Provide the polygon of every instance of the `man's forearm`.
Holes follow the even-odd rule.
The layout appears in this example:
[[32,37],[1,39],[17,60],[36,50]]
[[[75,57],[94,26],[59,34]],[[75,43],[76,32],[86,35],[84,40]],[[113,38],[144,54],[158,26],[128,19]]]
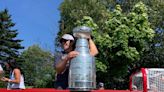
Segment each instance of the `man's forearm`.
[[92,39],[89,39],[89,43],[90,53],[92,56],[96,56],[98,53],[97,47],[96,46]]
[[68,61],[69,59],[68,60],[67,55],[65,58],[60,61],[58,61],[60,62],[56,64],[56,71],[58,74],[62,73],[65,69]]

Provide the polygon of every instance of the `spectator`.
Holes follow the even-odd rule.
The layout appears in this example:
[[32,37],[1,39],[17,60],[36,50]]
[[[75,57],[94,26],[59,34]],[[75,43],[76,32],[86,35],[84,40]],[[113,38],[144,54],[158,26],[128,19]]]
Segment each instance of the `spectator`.
[[1,77],[3,73],[3,69],[1,63],[0,65],[0,75]]
[[15,60],[14,59],[12,60],[7,61],[6,65],[5,63],[7,69],[11,70],[10,71],[10,78],[6,78],[6,77],[1,78],[1,81],[8,82],[7,90],[8,89],[25,89],[24,80],[23,74],[21,69],[17,64]]
[[104,90],[105,88],[104,87],[104,83],[100,82],[98,85],[98,89],[100,90]]

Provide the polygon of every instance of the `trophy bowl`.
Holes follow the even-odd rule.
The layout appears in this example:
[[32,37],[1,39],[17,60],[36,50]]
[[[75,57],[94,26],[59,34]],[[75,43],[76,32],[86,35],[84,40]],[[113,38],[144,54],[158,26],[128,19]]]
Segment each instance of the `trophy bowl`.
[[73,29],[73,33],[74,37],[81,38],[88,38],[86,39],[90,38],[92,28],[85,26],[79,26]]

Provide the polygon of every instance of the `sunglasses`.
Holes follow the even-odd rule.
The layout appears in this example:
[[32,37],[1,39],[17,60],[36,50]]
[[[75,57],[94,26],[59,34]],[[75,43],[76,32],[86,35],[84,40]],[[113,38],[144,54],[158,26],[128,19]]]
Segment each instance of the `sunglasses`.
[[68,41],[69,40],[63,39],[62,40],[61,38],[60,43],[63,43],[64,41],[64,43]]

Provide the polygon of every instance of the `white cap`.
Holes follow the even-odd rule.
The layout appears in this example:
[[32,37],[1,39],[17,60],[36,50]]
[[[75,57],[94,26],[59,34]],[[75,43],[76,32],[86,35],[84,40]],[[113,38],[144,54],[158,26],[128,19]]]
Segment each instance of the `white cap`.
[[62,37],[62,39],[69,40],[74,40],[74,37],[72,35],[68,34],[64,34]]
[[99,85],[100,87],[104,87],[104,83],[100,82]]

